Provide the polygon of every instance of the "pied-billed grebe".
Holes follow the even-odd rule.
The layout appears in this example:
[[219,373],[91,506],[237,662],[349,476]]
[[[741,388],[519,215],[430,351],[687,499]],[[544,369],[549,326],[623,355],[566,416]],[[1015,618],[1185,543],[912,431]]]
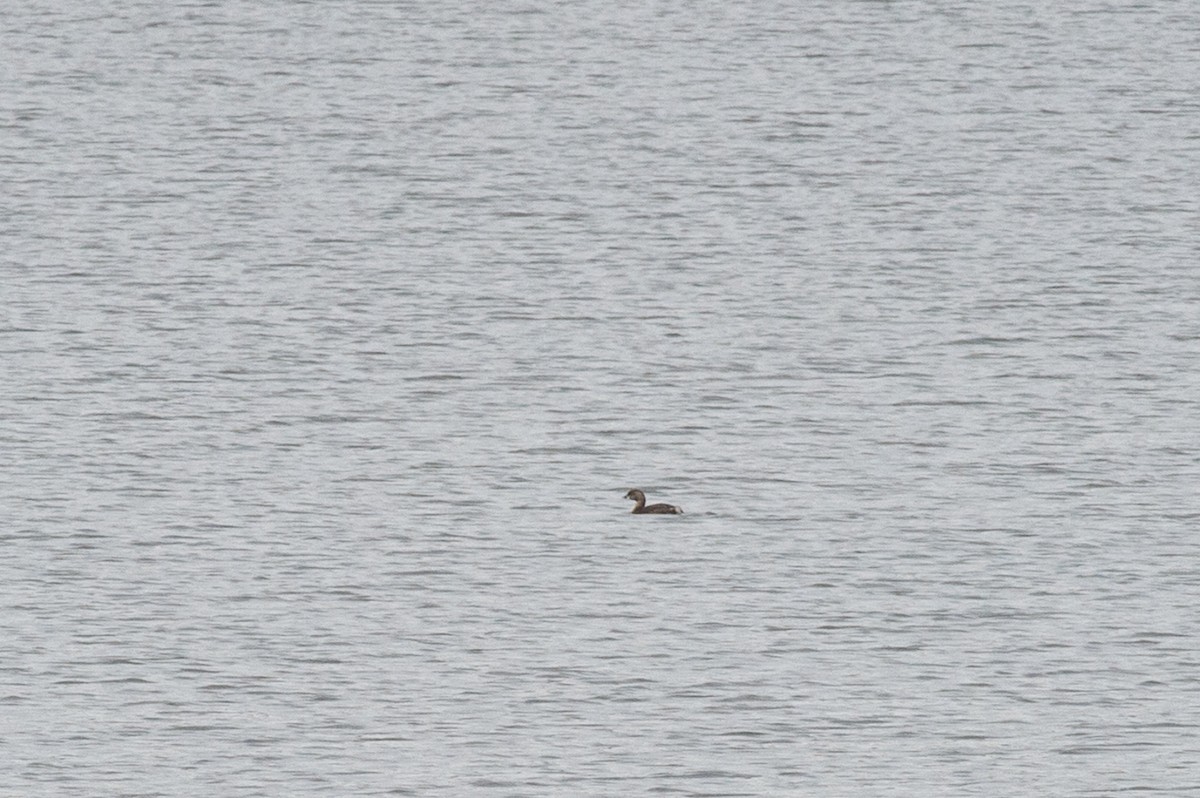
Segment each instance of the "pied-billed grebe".
[[631,513],[638,514],[682,514],[683,510],[679,507],[664,503],[658,503],[647,506],[644,493],[638,489],[630,489],[624,497],[633,500],[637,503]]

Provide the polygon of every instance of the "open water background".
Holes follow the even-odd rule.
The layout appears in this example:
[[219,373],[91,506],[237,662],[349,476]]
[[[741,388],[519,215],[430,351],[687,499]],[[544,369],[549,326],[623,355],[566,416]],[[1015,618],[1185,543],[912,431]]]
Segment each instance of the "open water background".
[[[1200,7],[1192,2],[580,2],[116,2],[9,3],[0,35],[0,794],[19,796],[634,796],[1191,796],[1200,792],[1200,237]],[[632,517],[622,493],[634,486],[687,509],[683,517]]]

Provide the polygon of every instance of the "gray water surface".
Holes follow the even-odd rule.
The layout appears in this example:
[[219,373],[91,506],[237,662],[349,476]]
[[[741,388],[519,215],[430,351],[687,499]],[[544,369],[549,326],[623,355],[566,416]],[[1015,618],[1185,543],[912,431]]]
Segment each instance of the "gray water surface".
[[[17,3],[0,31],[0,279],[0,794],[28,796],[307,795],[522,796],[1027,796],[1194,795],[1200,792],[1200,545],[1200,280],[1200,8],[1193,4],[900,2],[536,3]],[[685,507],[682,517],[631,517],[629,487]]]

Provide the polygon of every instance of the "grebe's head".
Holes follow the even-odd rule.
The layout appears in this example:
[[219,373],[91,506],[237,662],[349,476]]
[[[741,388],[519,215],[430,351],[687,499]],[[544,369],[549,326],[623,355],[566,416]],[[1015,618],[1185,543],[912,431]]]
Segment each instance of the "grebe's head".
[[645,499],[644,493],[637,489],[631,489],[625,494],[625,498],[630,499],[636,501]]

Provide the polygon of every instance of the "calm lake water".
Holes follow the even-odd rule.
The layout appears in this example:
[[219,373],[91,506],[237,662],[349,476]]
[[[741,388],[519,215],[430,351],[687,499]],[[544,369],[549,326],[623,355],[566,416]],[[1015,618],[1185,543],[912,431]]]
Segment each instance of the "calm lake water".
[[[0,32],[0,244],[0,794],[18,796],[1029,796],[1194,795],[1200,792],[1200,7],[1191,2],[934,2],[572,3],[244,2],[172,4],[105,2],[13,5]],[[632,517],[628,488],[685,507],[682,517]]]

